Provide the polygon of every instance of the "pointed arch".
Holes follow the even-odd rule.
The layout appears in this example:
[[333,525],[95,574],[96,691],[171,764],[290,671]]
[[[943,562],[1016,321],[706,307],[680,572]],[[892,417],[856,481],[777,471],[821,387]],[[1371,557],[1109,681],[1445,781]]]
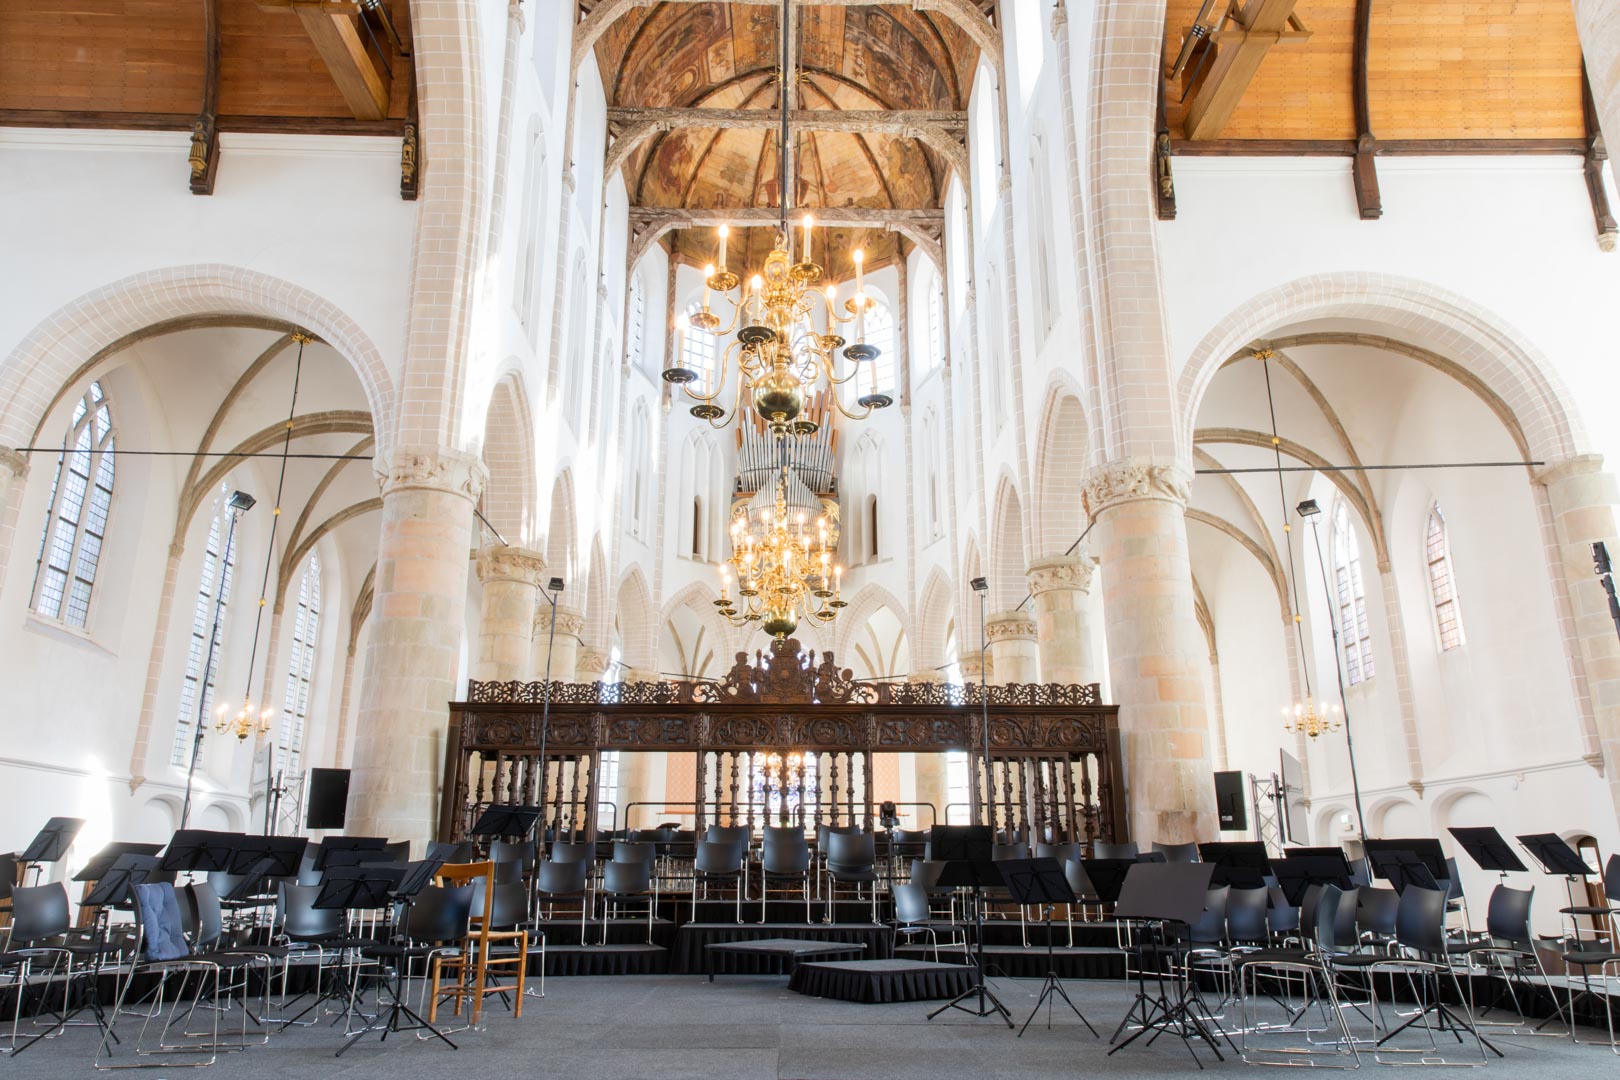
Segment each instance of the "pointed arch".
[[558,474],[553,484],[551,495],[545,553],[547,566],[550,573],[564,578],[565,588],[577,595],[582,595],[584,582],[580,581],[578,549],[576,502],[571,470],[565,467]]
[[1034,466],[1035,503],[1031,509],[1033,549],[1037,557],[1053,557],[1065,553],[1084,531],[1086,518],[1079,492],[1088,461],[1089,423],[1081,398],[1065,379],[1055,376],[1049,385],[1043,406]]
[[860,588],[847,608],[843,609],[835,623],[832,647],[836,656],[846,664],[852,643],[862,627],[878,609],[886,607],[898,618],[903,626],[909,628],[906,606],[888,589],[876,583],[870,583]]
[[992,540],[987,573],[990,589],[989,604],[992,612],[1006,611],[1016,607],[1027,593],[1028,554],[1025,545],[1024,518],[1021,499],[1010,475],[1003,475],[998,486],[991,534]]
[[617,589],[616,616],[620,631],[623,663],[630,669],[651,670],[657,663],[657,614],[645,576],[639,565],[634,565],[622,575]]
[[480,499],[480,510],[510,546],[532,546],[538,532],[538,494],[535,470],[536,451],[532,418],[521,371],[510,371],[498,381],[488,399],[481,457],[489,474]]
[[584,614],[585,622],[583,644],[606,649],[610,640],[613,614],[610,602],[612,583],[609,579],[608,565],[601,536],[598,532],[590,543],[584,592],[585,597]]
[[913,668],[919,672],[942,670],[951,658],[946,655],[946,630],[952,616],[954,587],[947,576],[936,567],[929,574],[920,593],[916,614],[912,624]]

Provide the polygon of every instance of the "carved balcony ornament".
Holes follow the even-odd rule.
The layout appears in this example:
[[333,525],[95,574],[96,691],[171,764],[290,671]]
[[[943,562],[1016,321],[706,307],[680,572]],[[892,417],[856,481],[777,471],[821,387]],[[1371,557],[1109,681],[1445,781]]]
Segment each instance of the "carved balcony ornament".
[[1177,465],[1164,465],[1137,459],[1109,463],[1091,470],[1086,477],[1082,489],[1082,501],[1089,517],[1096,518],[1102,511],[1121,503],[1142,500],[1172,501],[1185,507],[1190,493],[1190,478],[1186,470]]

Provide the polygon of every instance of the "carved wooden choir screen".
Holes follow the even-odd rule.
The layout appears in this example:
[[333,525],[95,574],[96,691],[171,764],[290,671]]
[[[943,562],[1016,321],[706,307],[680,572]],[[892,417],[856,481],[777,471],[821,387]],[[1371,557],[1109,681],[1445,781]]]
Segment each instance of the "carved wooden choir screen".
[[[602,751],[670,751],[690,755],[697,829],[711,825],[873,825],[873,754],[968,752],[971,819],[1032,839],[1119,841],[1126,838],[1116,707],[1099,704],[1097,686],[1014,685],[989,687],[990,767],[983,762],[983,703],[980,687],[933,683],[859,684],[827,654],[803,654],[791,639],[753,658],[739,652],[734,666],[720,682],[552,684],[548,711],[544,683],[470,683],[467,702],[452,703],[439,827],[440,839],[461,839],[483,807],[492,803],[538,803],[547,829],[558,838],[587,839],[613,826],[599,819],[598,765]],[[545,771],[540,768],[541,725],[546,725]]]

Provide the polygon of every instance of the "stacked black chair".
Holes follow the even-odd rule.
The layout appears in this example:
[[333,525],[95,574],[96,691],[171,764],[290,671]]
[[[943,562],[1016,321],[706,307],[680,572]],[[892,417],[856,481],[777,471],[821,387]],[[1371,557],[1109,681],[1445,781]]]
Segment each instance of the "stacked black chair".
[[[607,944],[609,922],[617,905],[637,901],[645,902],[646,908],[646,942],[651,945],[656,896],[653,879],[653,860],[649,858],[620,859],[616,857],[604,864],[599,896],[602,904],[602,923],[601,944]],[[615,845],[624,845],[624,841],[617,841]]]
[[[894,923],[896,946],[903,940],[909,944],[912,935],[920,934],[925,936],[935,962],[939,961],[938,927],[933,919],[927,891],[922,884],[912,882],[893,885],[892,892],[895,912]],[[946,945],[953,948],[959,945],[963,950],[964,963],[971,963],[965,930],[953,924],[946,924],[951,938]]]
[[[1335,1060],[1348,1056],[1350,1064],[1322,1067],[1359,1068],[1360,1056],[1341,1007],[1332,961],[1354,945],[1354,940],[1340,940],[1337,928],[1341,925],[1340,908],[1348,907],[1353,918],[1355,897],[1333,885],[1308,887],[1299,909],[1299,946],[1261,948],[1233,955],[1240,1011],[1241,1058],[1250,1064],[1310,1064],[1313,1057],[1327,1054]],[[1280,1033],[1292,1039],[1298,1022],[1315,1002],[1328,1028],[1340,1034],[1337,1040],[1300,1047],[1274,1048],[1259,1044],[1262,1037]],[[1258,1023],[1250,1012],[1261,999],[1276,1000],[1269,987],[1296,978],[1303,983],[1303,1000],[1297,1011],[1287,1002],[1288,1022],[1280,1025]]]
[[834,922],[836,917],[837,885],[855,885],[858,900],[863,889],[870,894],[872,923],[878,923],[877,886],[878,879],[875,840],[871,833],[850,833],[830,832],[828,838],[825,866],[827,878],[827,909],[825,921]]
[[[1551,988],[1530,923],[1535,888],[1523,891],[1499,884],[1493,891],[1488,905],[1485,941],[1452,943],[1452,952],[1465,952],[1469,963],[1497,969],[1503,979],[1508,997],[1519,1017],[1518,1022],[1503,1024],[1479,1020],[1496,1002],[1480,1009],[1475,996],[1474,980],[1468,980],[1470,1014],[1474,1014],[1476,1026],[1517,1028],[1525,1025],[1527,1018],[1519,993],[1532,993],[1541,988]],[[1556,1017],[1562,1021],[1565,1015],[1554,991],[1551,995]]]
[[806,837],[799,827],[765,827],[761,855],[761,878],[760,923],[767,922],[767,904],[772,882],[792,882],[798,885],[803,897],[806,924],[811,923],[811,890],[812,854]]
[[[543,905],[549,904],[548,921],[554,916],[556,902],[563,900],[578,900],[580,907],[580,945],[586,945],[586,928],[592,910],[590,877],[592,862],[590,855],[560,860],[555,858],[539,865],[535,889],[536,898]],[[564,845],[554,844],[554,857],[558,848],[587,848],[591,845]],[[573,851],[565,849],[564,854],[573,855]]]

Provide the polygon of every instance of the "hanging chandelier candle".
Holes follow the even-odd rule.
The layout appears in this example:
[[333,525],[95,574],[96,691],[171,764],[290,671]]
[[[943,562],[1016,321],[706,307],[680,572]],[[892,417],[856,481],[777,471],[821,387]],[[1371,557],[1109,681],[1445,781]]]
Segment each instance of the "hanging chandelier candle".
[[269,734],[275,710],[267,705],[261,708],[255,708],[250,700],[245,698],[241,707],[232,717],[228,705],[222,704],[217,711],[215,729],[222,734],[230,733],[235,735],[239,742],[244,742],[250,737],[262,737]]
[[[818,425],[802,416],[806,400],[820,389],[859,388],[862,365],[873,368],[881,350],[865,341],[865,317],[877,304],[864,290],[863,252],[855,251],[856,290],[838,311],[836,284],[818,288],[824,269],[812,261],[813,218],[804,215],[798,261],[794,261],[789,230],[781,231],[761,270],[745,281],[727,267],[729,228],[719,227],[717,262],[706,267],[702,308],[690,316],[683,332],[707,332],[729,340],[710,384],[694,369],[678,365],[663,372],[664,381],[681,386],[694,403],[689,413],[724,429],[743,412],[752,410],[777,436],[813,434]],[[845,406],[838,392],[829,395],[839,412],[856,421],[892,404],[892,398],[874,390],[859,397],[853,410]],[[732,308],[726,322],[710,308],[716,292]],[[854,343],[848,343],[840,331],[853,323]],[[722,402],[735,382],[729,407]],[[848,365],[838,364],[840,354]]]
[[[832,561],[837,538],[824,514],[811,522],[806,511],[789,507],[787,495],[788,469],[785,465],[775,488],[774,506],[764,511],[756,532],[746,512],[739,512],[731,527],[731,557],[721,567],[721,596],[714,603],[720,614],[737,626],[758,621],[765,632],[780,640],[795,632],[801,616],[818,625],[832,621],[847,604],[841,597],[841,566]],[[731,578],[736,576],[737,596],[731,597]]]
[[1304,701],[1295,705],[1292,711],[1284,710],[1284,729],[1293,734],[1303,734],[1314,740],[1322,734],[1336,732],[1341,727],[1337,707],[1326,703],[1318,703],[1308,694]]

